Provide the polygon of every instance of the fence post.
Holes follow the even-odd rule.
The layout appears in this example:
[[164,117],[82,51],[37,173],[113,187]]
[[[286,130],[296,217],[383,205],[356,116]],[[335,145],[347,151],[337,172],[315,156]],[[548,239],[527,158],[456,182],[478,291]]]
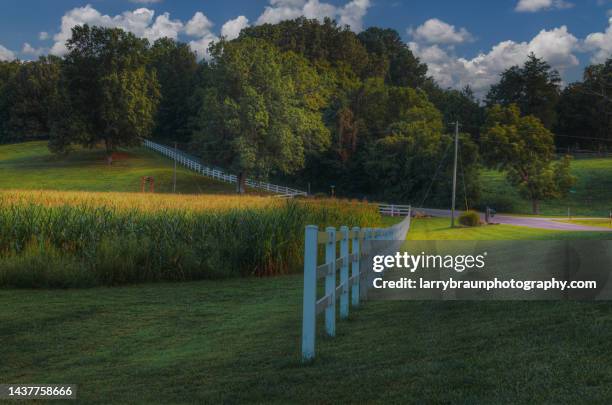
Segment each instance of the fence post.
[[316,286],[317,276],[316,272],[317,264],[318,228],[317,226],[310,225],[306,227],[305,234],[304,267],[304,284],[303,307],[302,344],[302,357],[304,361],[314,358],[315,352],[316,318]]
[[335,336],[335,331],[336,299],[335,295],[336,285],[336,268],[335,264],[336,260],[336,229],[333,227],[328,227],[326,230],[329,240],[326,245],[326,251],[325,255],[326,259],[326,263],[330,265],[331,270],[325,278],[325,295],[330,297],[331,301],[325,311],[325,317],[326,331],[329,336]]
[[[368,279],[369,275],[367,270],[360,274],[360,286],[359,291],[360,296],[360,301],[365,301],[367,297],[368,283]],[[371,251],[371,239],[372,231],[370,228],[366,228],[364,232],[363,246],[362,246],[364,254],[365,254],[367,258]]]
[[352,243],[352,253],[354,257],[351,266],[351,275],[356,281],[353,282],[351,294],[352,302],[353,307],[359,307],[359,300],[360,274],[359,276],[360,268],[360,254],[361,256],[360,247],[360,227],[354,227],[352,231],[353,231]]
[[340,316],[342,320],[348,318],[349,312],[349,290],[348,286],[349,278],[349,228],[343,225],[340,229],[341,237],[342,237],[340,245],[340,257],[344,258],[342,264],[340,274],[340,284],[343,285],[340,298]]

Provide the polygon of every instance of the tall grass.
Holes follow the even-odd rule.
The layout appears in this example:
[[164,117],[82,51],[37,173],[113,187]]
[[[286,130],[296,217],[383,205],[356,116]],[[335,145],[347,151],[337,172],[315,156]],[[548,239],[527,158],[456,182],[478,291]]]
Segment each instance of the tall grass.
[[[364,226],[379,226],[381,221],[375,208],[366,204],[335,201],[281,201],[268,198],[252,200],[250,207],[242,197],[196,197],[201,200],[190,206],[184,205],[181,197],[153,197],[143,200],[141,195],[104,195],[16,192],[0,194],[0,286],[25,287],[79,287],[157,281],[189,280],[256,275],[261,276],[284,274],[299,271],[302,259],[304,228],[305,224]],[[207,199],[210,207],[205,209]]]

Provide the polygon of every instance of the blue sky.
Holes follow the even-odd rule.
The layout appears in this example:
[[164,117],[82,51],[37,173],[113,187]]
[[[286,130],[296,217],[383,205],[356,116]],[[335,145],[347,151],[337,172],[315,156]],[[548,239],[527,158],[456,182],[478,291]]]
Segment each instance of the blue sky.
[[565,81],[570,82],[579,78],[583,67],[588,63],[601,62],[612,55],[612,0],[431,0],[425,1],[403,0],[95,0],[2,0],[0,7],[0,59],[20,58],[31,59],[46,53],[62,54],[66,49],[62,45],[73,24],[85,23],[122,27],[152,40],[161,36],[171,36],[188,42],[201,57],[206,57],[206,46],[221,35],[236,36],[242,26],[277,21],[302,15],[317,18],[331,16],[359,31],[373,25],[394,28],[411,47],[430,67],[430,73],[445,87],[461,87],[469,83],[479,94],[483,94],[505,68],[522,62],[528,53],[532,51],[545,58],[561,72]]

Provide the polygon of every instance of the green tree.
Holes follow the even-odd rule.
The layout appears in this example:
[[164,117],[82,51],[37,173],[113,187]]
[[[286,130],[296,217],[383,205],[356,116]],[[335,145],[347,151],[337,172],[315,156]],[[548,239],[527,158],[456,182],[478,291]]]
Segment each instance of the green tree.
[[562,146],[577,146],[585,149],[604,150],[612,148],[612,58],[605,63],[589,66],[585,68],[582,82],[573,83],[563,90],[558,107],[558,114],[559,118],[556,132],[561,136],[557,143]]
[[108,164],[112,164],[112,154],[118,147],[138,144],[142,138],[150,136],[159,100],[159,89],[155,73],[147,69],[149,53],[148,41],[137,37],[120,29],[112,29],[85,25],[72,28],[72,36],[67,42],[68,53],[65,59],[60,85],[64,87],[58,97],[58,104],[64,112],[56,115],[57,121],[52,124],[52,138],[49,146],[55,151],[62,151],[75,143],[91,146],[104,142],[107,153]]
[[[391,115],[385,119],[393,120],[382,136],[378,136],[368,147],[368,154],[365,166],[372,189],[378,190],[377,195],[384,199],[421,204],[426,197],[426,203],[438,206],[448,206],[452,188],[450,183],[452,166],[450,155],[453,137],[446,134],[442,115],[427,99],[424,92],[402,87],[387,87],[387,109],[391,109]],[[478,181],[478,149],[468,134],[461,134],[461,178],[463,192],[470,205],[476,202],[479,194]]]
[[61,59],[53,56],[41,57],[38,61],[28,62],[23,62],[12,79],[7,85],[7,95],[10,99],[8,114],[7,130],[11,139],[16,140],[34,139],[49,136],[51,123],[51,109],[57,94],[61,68]]
[[264,41],[250,38],[244,38],[239,41],[228,42],[222,41],[211,48],[212,60],[208,69],[210,85],[198,91],[198,113],[193,122],[193,145],[207,161],[222,165],[239,173],[238,191],[243,192],[247,173],[260,177],[266,177],[276,173],[290,174],[304,167],[306,156],[310,153],[323,150],[329,145],[329,132],[322,122],[320,109],[327,103],[324,85],[317,73],[303,58],[293,53],[282,53],[274,46]]
[[371,65],[370,69],[377,75],[385,78],[386,82],[394,86],[421,87],[429,80],[427,76],[427,65],[422,63],[412,52],[396,31],[392,29],[384,29],[376,27],[371,27],[359,34],[358,37],[370,55]]
[[277,24],[264,24],[243,29],[238,39],[249,38],[255,38],[262,39],[276,46],[283,52],[292,51],[303,56],[314,65],[318,62],[328,63],[335,67],[340,67],[351,70],[360,77],[365,77],[369,75],[369,57],[368,53],[355,34],[347,27],[341,27],[334,21],[326,17],[323,22],[314,19],[309,19],[302,17],[296,19],[283,21]]
[[169,38],[161,38],[154,43],[151,49],[150,67],[155,70],[160,87],[160,93],[161,97],[157,114],[155,127],[153,132],[157,137],[168,140],[186,142],[189,137],[188,124],[191,113],[189,101],[193,93],[197,78],[198,66],[195,53],[191,50],[188,44],[177,42]]
[[9,128],[10,116],[10,111],[12,103],[12,97],[10,89],[12,83],[21,66],[21,62],[17,61],[0,61],[0,143],[11,141],[11,132]]
[[468,86],[461,90],[450,89],[442,90],[436,86],[428,88],[428,94],[431,101],[442,113],[444,118],[444,122],[451,123],[459,120],[463,132],[470,134],[473,140],[479,140],[480,129],[484,123],[484,109],[474,95],[472,89]]
[[546,128],[550,129],[556,124],[556,107],[559,99],[561,78],[558,72],[552,69],[550,65],[542,59],[536,57],[532,52],[522,67],[516,66],[510,68],[502,73],[500,82],[492,87],[488,93],[486,101],[488,106],[499,104],[505,106],[516,104],[523,115],[532,115],[540,119]]
[[575,179],[570,173],[570,160],[568,156],[554,163],[554,141],[553,134],[535,116],[527,116],[521,117],[519,109],[516,105],[505,107],[496,105],[489,109],[486,121],[481,133],[481,144],[483,155],[490,167],[506,171],[508,181],[519,190],[522,195],[531,201],[534,214],[539,214],[539,206],[541,201],[562,197],[566,194],[574,183]]

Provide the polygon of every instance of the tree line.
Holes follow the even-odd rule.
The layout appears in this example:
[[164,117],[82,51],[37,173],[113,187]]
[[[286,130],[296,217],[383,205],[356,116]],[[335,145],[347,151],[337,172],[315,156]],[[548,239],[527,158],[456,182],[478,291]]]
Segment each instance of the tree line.
[[564,194],[571,183],[566,164],[554,161],[554,146],[604,149],[610,146],[612,62],[587,67],[584,81],[561,89],[559,75],[543,60],[531,54],[525,64],[507,69],[482,103],[470,90],[441,89],[427,73],[427,67],[411,51],[395,30],[373,27],[357,34],[329,19],[323,21],[300,19],[245,28],[236,40],[212,43],[209,59],[199,62],[187,44],[165,38],[152,43],[119,29],[84,26],[75,27],[67,43],[68,53],[64,58],[42,57],[36,62],[0,62],[0,143],[48,138],[51,151],[67,154],[74,145],[92,146],[104,144],[110,164],[117,147],[136,145],[147,136],[166,143],[179,142],[208,163],[220,165],[239,174],[241,192],[246,176],[279,178],[294,185],[326,192],[332,184],[344,195],[385,199],[442,206],[450,199],[452,121],[461,121],[460,178],[467,206],[477,205],[479,194],[478,170],[482,164],[505,170],[512,183],[534,202]]

